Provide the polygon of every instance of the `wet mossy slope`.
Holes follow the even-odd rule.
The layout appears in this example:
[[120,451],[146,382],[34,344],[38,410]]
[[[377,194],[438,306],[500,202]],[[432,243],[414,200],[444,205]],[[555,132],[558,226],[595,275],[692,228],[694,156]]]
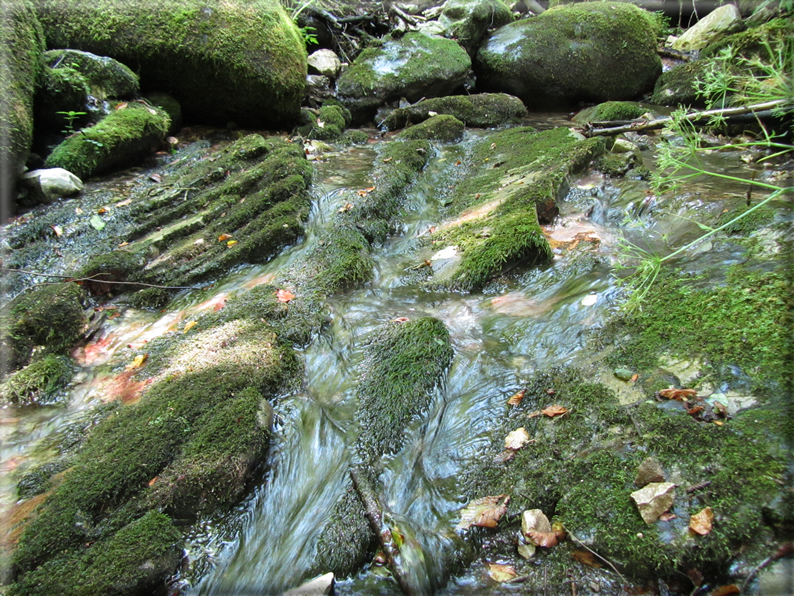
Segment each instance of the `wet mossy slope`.
[[455,188],[446,212],[449,218],[432,233],[433,246],[440,249],[455,246],[461,262],[446,280],[430,280],[465,290],[478,289],[491,279],[515,265],[545,264],[551,257],[551,249],[540,228],[540,223],[550,223],[557,214],[556,200],[567,191],[567,178],[582,169],[605,149],[601,139],[582,140],[565,127],[537,133],[533,128],[521,127],[495,133],[475,145],[468,161],[466,176]]

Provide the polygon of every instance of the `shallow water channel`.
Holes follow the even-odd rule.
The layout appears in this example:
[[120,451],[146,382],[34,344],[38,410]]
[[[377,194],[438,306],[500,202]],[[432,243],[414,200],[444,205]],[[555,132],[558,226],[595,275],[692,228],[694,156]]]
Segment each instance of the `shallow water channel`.
[[[381,502],[418,545],[406,564],[430,593],[451,594],[502,593],[477,564],[462,577],[438,586],[442,554],[454,547],[454,528],[464,503],[458,483],[466,464],[490,441],[489,433],[505,402],[534,372],[558,364],[590,364],[601,357],[589,345],[589,332],[598,328],[621,303],[621,291],[612,272],[619,234],[647,241],[652,248],[663,252],[696,236],[698,229],[689,219],[743,199],[743,187],[706,182],[688,187],[686,194],[662,200],[652,195],[646,182],[629,178],[612,180],[593,173],[572,181],[557,223],[545,231],[558,241],[554,263],[544,268],[514,272],[489,284],[481,294],[433,293],[411,281],[410,269],[433,257],[433,250],[419,241],[438,220],[446,189],[455,184],[457,164],[471,143],[487,131],[470,131],[462,143],[438,147],[427,169],[408,191],[402,230],[374,253],[378,269],[374,282],[331,300],[332,322],[303,352],[305,379],[302,391],[284,397],[276,406],[276,426],[268,469],[246,499],[229,513],[199,522],[188,537],[186,565],[173,587],[189,595],[277,594],[298,584],[307,570],[323,523],[346,486],[356,428],[354,388],[368,335],[383,323],[399,317],[435,316],[449,328],[456,355],[443,388],[436,392],[426,417],[413,423],[404,448],[386,464]],[[152,313],[125,309],[119,318],[108,319],[89,345],[75,353],[81,366],[62,404],[32,408],[6,408],[0,412],[1,468],[0,511],[15,501],[15,484],[30,467],[54,457],[72,425],[91,425],[89,413],[108,394],[109,368],[129,359],[147,340],[172,330],[192,316],[273,277],[310,249],[337,209],[373,182],[368,177],[377,152],[373,144],[332,153],[315,162],[314,203],[305,238],[265,266],[242,267],[207,289],[185,293],[172,302],[167,312]],[[337,594],[400,594],[385,568],[372,566],[357,577],[336,584]],[[603,379],[622,391],[625,403],[638,399],[642,394],[620,384],[605,370]],[[709,258],[731,261],[730,248]],[[560,123],[561,117],[553,115],[532,124]],[[726,168],[734,167],[736,155],[724,159]]]

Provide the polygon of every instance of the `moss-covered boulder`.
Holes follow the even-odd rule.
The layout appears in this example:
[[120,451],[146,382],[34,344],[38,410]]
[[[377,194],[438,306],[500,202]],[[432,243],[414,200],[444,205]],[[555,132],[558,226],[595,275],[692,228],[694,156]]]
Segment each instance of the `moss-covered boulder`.
[[166,89],[181,102],[186,118],[224,125],[230,121],[247,126],[261,125],[278,126],[297,117],[306,77],[306,53],[303,39],[280,3],[263,0],[225,3],[209,6],[198,0],[167,0],[158,4],[157,9],[142,12],[140,5],[109,0],[47,0],[37,3],[37,12],[50,47],[77,49],[111,57],[135,68],[141,75],[141,84],[144,89]]
[[451,142],[460,140],[463,136],[465,125],[459,120],[453,116],[449,115],[436,115],[423,122],[404,130],[395,137],[398,139],[406,140],[421,139],[436,140],[444,142]]
[[703,79],[703,75],[711,68],[707,60],[697,60],[688,63],[677,65],[661,75],[656,82],[653,94],[649,100],[652,104],[670,106],[681,106],[701,107],[705,106],[705,98],[697,94],[696,82]]
[[634,102],[625,102],[609,101],[585,109],[576,114],[572,120],[578,124],[584,124],[594,122],[629,120],[638,118],[647,112],[647,109],[641,104]]
[[31,1],[26,0],[10,0],[4,3],[0,12],[0,84],[3,90],[0,94],[0,161],[4,169],[0,191],[4,197],[12,197],[16,176],[22,171],[31,146],[33,131],[33,102],[35,89],[41,69],[41,57],[44,51],[44,38]]
[[20,295],[4,307],[0,317],[0,327],[3,331],[2,344],[2,354],[6,365],[12,368],[28,362],[35,347],[53,353],[63,353],[74,344],[81,335],[87,321],[82,306],[83,290],[73,282],[39,287]]
[[56,392],[64,387],[71,377],[74,369],[69,359],[62,355],[49,354],[20,370],[9,375],[0,386],[0,403],[20,405],[29,405],[45,403],[51,400]]
[[340,76],[337,82],[338,96],[351,111],[356,122],[365,121],[373,116],[376,108],[386,102],[403,98],[413,102],[425,97],[436,97],[451,93],[463,82],[471,66],[471,60],[465,51],[453,40],[413,32],[398,38],[387,39],[381,46],[365,49]]
[[389,114],[384,123],[391,131],[404,127],[410,123],[415,124],[423,121],[431,117],[432,113],[452,115],[469,127],[493,127],[505,124],[515,124],[528,113],[524,105],[517,97],[500,93],[488,94],[483,94],[451,96],[422,100],[410,106],[396,109]]
[[347,123],[346,116],[350,115],[344,107],[335,105],[328,105],[322,107],[317,111],[304,109],[305,117],[309,122],[298,129],[298,132],[308,138],[318,140],[338,140],[343,134]]
[[168,131],[169,135],[175,134],[182,126],[182,109],[180,103],[172,96],[163,92],[153,91],[146,94],[146,100],[152,105],[158,107],[166,112],[169,116],[171,122]]
[[509,24],[497,30],[480,48],[475,65],[479,87],[487,91],[503,91],[520,97],[527,106],[556,106],[584,101],[629,100],[651,88],[661,72],[661,62],[656,51],[656,34],[660,26],[651,14],[630,4],[618,3],[585,2],[551,9],[536,17]]
[[497,28],[512,22],[514,18],[513,13],[507,5],[500,0],[449,0],[443,4],[443,9],[438,21],[443,27],[444,35],[454,39],[471,54],[475,52],[489,29]]
[[495,276],[517,265],[544,264],[551,258],[551,249],[540,228],[540,223],[550,223],[557,214],[556,200],[567,191],[567,177],[584,167],[604,150],[604,142],[598,139],[585,140],[565,127],[537,133],[533,128],[521,127],[506,130],[493,135],[476,144],[468,160],[466,177],[458,183],[448,201],[446,221],[439,225],[431,236],[434,253],[428,255],[433,265],[428,271],[430,283],[468,290],[479,288]]
[[167,113],[162,110],[139,103],[117,104],[116,109],[94,126],[82,129],[72,134],[54,149],[45,162],[47,168],[63,168],[83,179],[118,168],[132,165],[144,156],[157,149],[168,131],[170,120]]
[[45,66],[40,77],[41,81],[36,90],[34,106],[36,135],[40,135],[49,129],[65,135],[77,128],[81,128],[89,122],[89,115],[87,109],[88,99],[91,90],[87,80],[79,71],[69,67],[53,68]]
[[106,56],[100,56],[87,52],[67,49],[63,50],[48,50],[43,57],[45,64],[52,69],[70,68],[80,73],[89,85],[91,94],[100,101],[107,98],[124,99],[133,98],[139,91],[139,82],[138,77],[130,68],[119,62]]

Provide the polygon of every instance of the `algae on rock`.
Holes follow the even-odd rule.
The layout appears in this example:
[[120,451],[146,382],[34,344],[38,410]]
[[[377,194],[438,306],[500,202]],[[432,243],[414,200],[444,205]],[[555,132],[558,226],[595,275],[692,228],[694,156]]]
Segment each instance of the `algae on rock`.
[[508,124],[517,124],[522,116],[527,116],[527,111],[521,100],[515,97],[501,93],[483,93],[467,96],[449,96],[422,100],[410,106],[396,109],[389,114],[384,123],[390,131],[405,127],[409,123],[417,124],[431,117],[432,113],[452,115],[468,126],[485,128]]

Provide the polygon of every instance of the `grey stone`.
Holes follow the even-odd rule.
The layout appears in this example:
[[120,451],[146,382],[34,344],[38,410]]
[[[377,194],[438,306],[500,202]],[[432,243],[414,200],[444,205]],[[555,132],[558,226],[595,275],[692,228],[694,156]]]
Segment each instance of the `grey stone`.
[[665,475],[659,463],[652,458],[648,457],[640,464],[637,471],[637,475],[634,481],[635,485],[641,488],[651,483],[657,483],[664,482],[665,478]]
[[318,75],[323,75],[332,79],[336,78],[341,68],[341,62],[337,55],[332,50],[326,49],[320,49],[311,54],[308,58],[308,66],[309,74]]
[[83,183],[76,175],[62,168],[50,168],[48,169],[40,169],[27,172],[20,177],[20,184],[24,187],[29,189],[33,198],[40,203],[49,204],[59,198],[72,196],[78,194],[83,188]]
[[332,593],[334,582],[334,574],[329,572],[311,580],[296,588],[284,592],[282,596],[325,596]]
[[673,49],[683,51],[700,50],[728,34],[738,31],[742,28],[742,19],[738,8],[733,4],[726,4],[713,11],[692,27],[686,30],[672,45]]

